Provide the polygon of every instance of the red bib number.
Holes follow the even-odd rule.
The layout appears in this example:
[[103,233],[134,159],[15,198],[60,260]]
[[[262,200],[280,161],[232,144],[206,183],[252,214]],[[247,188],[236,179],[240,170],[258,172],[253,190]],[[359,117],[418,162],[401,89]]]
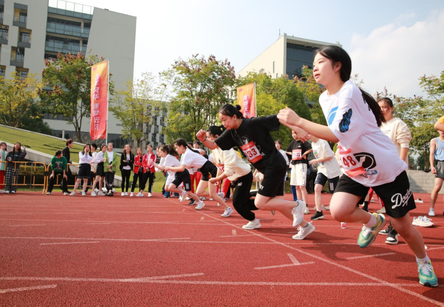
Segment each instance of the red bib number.
[[302,158],[302,149],[293,149],[292,152],[292,160],[301,160]]
[[247,158],[249,162],[254,163],[255,163],[262,159],[262,156],[259,151],[255,144],[252,141],[248,143],[248,144],[240,146],[241,149]]

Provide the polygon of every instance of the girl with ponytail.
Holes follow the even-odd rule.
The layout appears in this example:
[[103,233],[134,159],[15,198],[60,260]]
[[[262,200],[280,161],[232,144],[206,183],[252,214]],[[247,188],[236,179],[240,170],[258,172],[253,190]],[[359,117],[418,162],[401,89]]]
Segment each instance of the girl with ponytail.
[[337,221],[363,223],[364,225],[358,237],[358,244],[362,249],[373,243],[377,235],[386,223],[385,215],[367,212],[356,205],[367,195],[370,186],[375,191],[383,202],[387,213],[393,226],[407,243],[416,256],[419,274],[419,281],[422,285],[434,287],[438,286],[438,281],[424,247],[424,241],[417,229],[413,227],[409,211],[416,207],[409,181],[405,170],[407,165],[400,157],[394,143],[378,128],[385,120],[380,108],[373,98],[350,81],[352,63],[348,53],[338,46],[325,46],[315,52],[313,67],[313,73],[315,80],[326,88],[325,92],[321,94],[319,101],[329,126],[320,125],[302,118],[289,108],[280,111],[278,117],[281,123],[292,129],[296,127],[301,128],[319,138],[338,143],[340,162],[344,172],[340,179],[330,202],[330,212]]

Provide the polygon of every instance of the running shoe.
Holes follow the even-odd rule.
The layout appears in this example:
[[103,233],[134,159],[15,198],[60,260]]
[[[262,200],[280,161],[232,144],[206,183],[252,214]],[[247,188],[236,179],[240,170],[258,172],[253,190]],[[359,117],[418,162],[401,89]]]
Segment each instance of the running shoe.
[[46,195],[51,195],[51,192],[47,192]]
[[387,229],[380,230],[379,233],[381,235],[388,235],[389,233],[389,228],[385,228]]
[[129,196],[132,197],[134,196],[134,193],[132,191]]
[[386,244],[394,245],[398,244],[398,234],[393,232],[389,232],[387,237],[385,241]]
[[413,220],[412,225],[422,227],[430,227],[434,226],[434,223],[426,216],[419,216],[418,218],[414,217]]
[[121,195],[122,197],[125,196],[125,192],[122,192]]
[[233,212],[232,208],[228,207],[229,208],[226,208],[224,212],[221,216],[222,217],[229,217]]
[[188,205],[190,205],[190,206],[195,204],[195,200],[193,199],[192,198]]
[[308,206],[309,205],[306,205],[304,210],[304,214],[309,214],[310,212]]
[[417,262],[418,266],[419,278],[419,283],[424,286],[431,287],[437,287],[438,285],[438,280],[433,268],[432,264],[430,260],[426,261],[428,262],[418,261]]
[[320,211],[316,211],[314,215],[309,219],[314,220],[324,219],[324,216],[322,211],[318,212]]
[[100,191],[96,194],[99,196],[105,196],[105,193],[102,191]]
[[205,207],[205,205],[203,201],[199,201],[195,208],[196,210],[200,210]]
[[179,197],[179,201],[182,202],[184,201],[187,194],[185,190],[182,190],[181,195]]
[[143,197],[144,196],[142,192],[140,192],[135,196],[138,197]]
[[298,200],[296,201],[297,205],[297,206],[292,209],[293,219],[293,227],[295,227],[299,225],[302,222],[303,218],[303,212],[306,207],[306,203],[304,201]]
[[250,230],[257,229],[261,227],[260,220],[258,219],[254,219],[256,220],[250,221],[245,225],[242,226],[243,229]]
[[434,208],[430,208],[428,214],[428,216],[435,217],[435,213]]
[[86,196],[86,194],[83,190],[81,193],[82,196]]
[[91,194],[91,196],[95,197],[96,195],[97,197],[97,193],[94,191],[92,191]]
[[307,236],[312,233],[315,229],[315,227],[310,223],[306,223],[308,224],[304,227],[300,226],[298,228],[298,233],[291,237],[294,239],[297,240],[302,240]]
[[69,195],[69,192],[64,192],[63,194],[64,196]]
[[69,195],[71,196],[75,196],[75,192],[74,191]]
[[368,227],[364,225],[359,235],[358,241],[358,245],[362,248],[364,248],[370,246],[374,241],[375,240],[377,235],[381,229],[385,226],[386,222],[384,215],[380,214],[372,213],[376,218],[376,224],[372,227]]
[[146,196],[151,197],[152,197],[152,194],[151,193],[147,193],[149,194]]

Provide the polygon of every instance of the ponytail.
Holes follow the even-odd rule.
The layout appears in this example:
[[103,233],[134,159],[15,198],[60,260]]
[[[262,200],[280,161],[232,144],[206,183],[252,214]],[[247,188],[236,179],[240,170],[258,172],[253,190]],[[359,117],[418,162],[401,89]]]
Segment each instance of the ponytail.
[[373,97],[368,93],[361,89],[360,88],[363,97],[364,103],[365,101],[373,113],[377,122],[378,127],[380,127],[383,123],[387,122],[386,121],[382,113],[381,109],[379,105]]
[[207,131],[210,135],[215,137],[216,135],[220,136],[225,130],[224,126],[222,125],[220,126],[210,126]]
[[197,151],[190,146],[188,144],[183,138],[178,138],[180,139],[176,139],[174,143],[177,146],[181,146],[189,148],[189,149],[195,153],[199,154],[201,153]]

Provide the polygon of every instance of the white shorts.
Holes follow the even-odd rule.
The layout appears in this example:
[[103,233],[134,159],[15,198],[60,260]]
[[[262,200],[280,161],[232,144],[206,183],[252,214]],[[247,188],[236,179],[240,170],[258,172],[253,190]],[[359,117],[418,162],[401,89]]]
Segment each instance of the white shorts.
[[295,186],[306,186],[307,168],[307,164],[303,163],[300,164],[292,165],[291,172],[291,176],[290,185]]

